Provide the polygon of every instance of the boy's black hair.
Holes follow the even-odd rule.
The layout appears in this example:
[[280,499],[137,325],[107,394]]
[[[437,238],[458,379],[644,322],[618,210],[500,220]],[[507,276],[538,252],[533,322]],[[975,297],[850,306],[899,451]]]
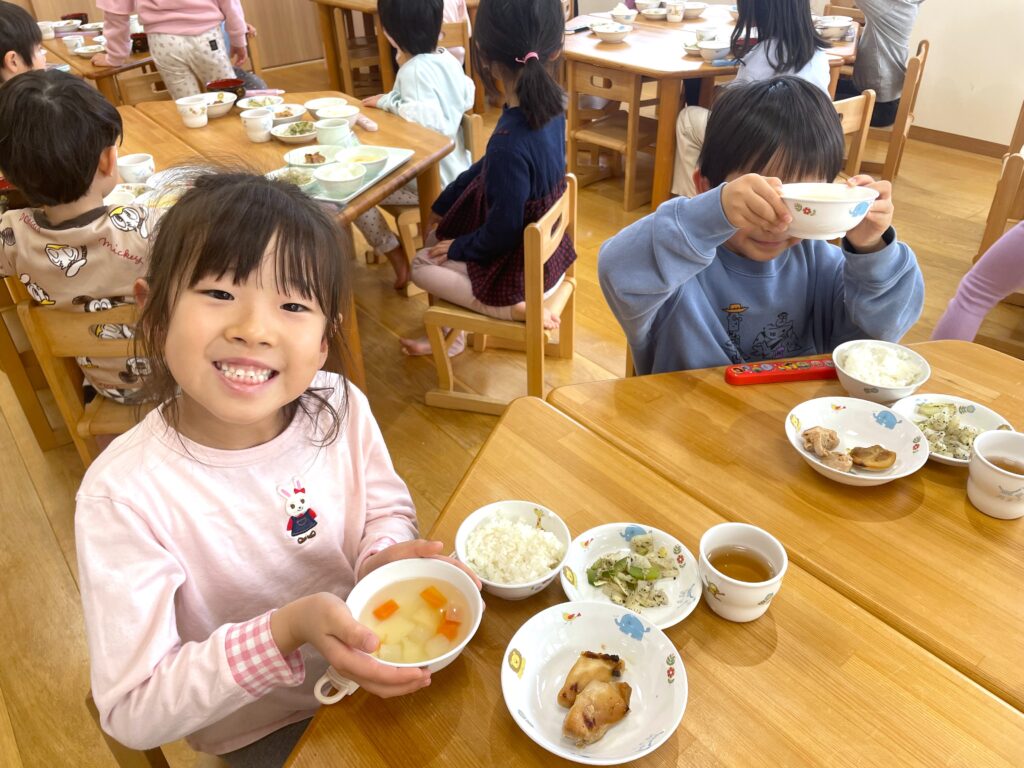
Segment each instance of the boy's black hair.
[[771,166],[772,175],[780,177],[782,181],[819,179],[831,182],[841,169],[844,149],[844,138],[840,117],[825,92],[806,81],[794,76],[781,76],[762,81],[731,85],[716,99],[710,114],[698,163],[701,175],[715,188],[733,173],[763,173]]
[[[759,42],[774,41],[774,49],[767,61],[776,72],[797,72],[810,62],[817,50],[829,48],[830,44],[815,32],[808,0],[737,0],[738,15],[731,39],[731,48],[733,56],[740,58]],[[757,38],[751,39],[751,32],[756,27]]]
[[36,47],[40,45],[42,41],[41,30],[31,15],[21,7],[9,2],[0,2],[0,57],[5,56],[7,52],[14,51],[22,58],[27,65],[31,65]]
[[402,50],[411,55],[430,53],[437,49],[442,24],[443,8],[443,0],[378,0],[378,12],[383,29]]
[[510,76],[518,76],[515,88],[520,107],[532,129],[538,129],[565,110],[565,93],[555,80],[554,74],[563,46],[565,20],[560,0],[482,0],[478,8],[472,35],[473,43],[482,65],[481,70],[485,72],[496,65]]
[[121,116],[113,106],[83,80],[62,72],[37,70],[25,73],[6,82],[0,89],[0,171],[35,205],[55,205],[73,202],[83,196],[92,184],[102,151],[118,142],[123,132]]

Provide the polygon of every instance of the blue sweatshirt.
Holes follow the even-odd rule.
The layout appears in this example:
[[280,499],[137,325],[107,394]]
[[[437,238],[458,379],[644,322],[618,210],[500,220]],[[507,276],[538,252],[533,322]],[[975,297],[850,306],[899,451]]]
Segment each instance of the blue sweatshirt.
[[823,241],[803,240],[768,262],[758,262],[733,253],[721,245],[737,231],[725,217],[721,201],[722,186],[692,198],[674,198],[604,243],[599,254],[598,270],[601,287],[630,344],[638,374],[644,374],[827,353],[848,339],[865,338],[896,341],[913,325],[923,308],[924,280],[910,247],[897,241],[891,228],[884,237],[886,244],[878,253],[858,254]]

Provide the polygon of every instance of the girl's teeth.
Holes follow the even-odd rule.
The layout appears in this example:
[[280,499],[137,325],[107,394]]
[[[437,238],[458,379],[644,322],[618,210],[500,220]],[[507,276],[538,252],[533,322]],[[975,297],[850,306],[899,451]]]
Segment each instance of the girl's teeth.
[[219,362],[216,366],[225,377],[236,381],[253,384],[266,382],[270,377],[273,372],[269,369],[237,368]]

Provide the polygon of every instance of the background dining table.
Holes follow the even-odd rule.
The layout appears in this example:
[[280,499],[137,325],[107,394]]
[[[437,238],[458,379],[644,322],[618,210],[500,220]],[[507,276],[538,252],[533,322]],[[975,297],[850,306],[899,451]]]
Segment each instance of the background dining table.
[[[1024,521],[995,520],[974,508],[965,496],[967,469],[930,462],[914,475],[874,487],[854,487],[831,481],[813,471],[790,445],[783,427],[790,409],[809,398],[847,395],[837,380],[734,386],[724,381],[722,367],[565,386],[551,391],[549,402],[726,518],[763,527],[784,543],[794,563],[1016,708],[1024,708]],[[964,397],[992,408],[1017,428],[1024,428],[1024,362],[982,346],[960,341],[936,341],[912,345],[931,365],[931,377],[918,391]]]
[[[1017,766],[1024,764],[1024,716],[796,564],[792,563],[767,614],[748,625],[719,619],[702,601],[690,616],[667,631],[685,669],[689,697],[680,727],[657,750],[630,765],[646,767],[783,765],[930,766],[944,765]],[[434,674],[430,686],[411,695],[385,700],[358,691],[338,704],[321,707],[285,765],[295,768],[358,765],[362,768],[396,766],[570,766],[536,744],[515,723],[504,702],[499,676],[511,637],[530,616],[566,600],[557,581],[524,601],[509,601],[484,593],[487,609],[477,634],[453,664]],[[429,534],[451,546],[460,522],[473,510],[500,499],[528,499],[558,512],[575,536],[598,524],[633,521],[665,530],[695,552],[703,530],[724,521],[724,515],[540,399],[522,398],[509,406]],[[639,663],[666,664],[660,656]],[[643,717],[640,705],[627,717]]]
[[[43,45],[52,56],[69,65],[71,72],[92,81],[103,96],[115,106],[123,103],[116,79],[120,74],[151,65],[153,61],[149,52],[131,53],[122,65],[115,67],[97,67],[91,63],[91,57],[79,56],[65,46],[62,36],[42,41]],[[93,44],[93,38],[97,33],[81,33],[87,45]]]

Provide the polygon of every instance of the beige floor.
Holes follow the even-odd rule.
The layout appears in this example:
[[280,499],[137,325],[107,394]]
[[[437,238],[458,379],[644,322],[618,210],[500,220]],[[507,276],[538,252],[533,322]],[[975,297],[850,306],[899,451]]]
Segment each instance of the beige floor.
[[[81,475],[80,463],[71,447],[40,453],[13,398],[6,377],[0,376],[0,689],[0,766],[110,766],[114,764],[82,704],[88,685],[88,662],[78,601],[73,533],[74,492]],[[397,466],[412,489],[424,529],[429,528],[496,421],[491,417],[438,410],[424,406],[421,395],[434,381],[429,360],[405,358],[398,353],[397,337],[419,332],[425,300],[400,298],[391,288],[388,267],[355,264],[355,279],[370,398]],[[916,250],[929,287],[923,317],[907,336],[908,341],[925,340],[967,268],[979,240],[998,170],[998,161],[911,141],[896,190],[896,222],[899,235]],[[596,283],[596,252],[602,241],[645,212],[623,213],[619,204],[621,189],[613,180],[587,189],[580,195],[578,239],[580,290],[577,354],[572,361],[551,361],[547,381],[550,386],[616,376],[623,370],[624,341]],[[457,360],[457,376],[474,389],[513,394],[525,375],[520,354],[498,352],[466,353]],[[269,74],[271,83],[295,91],[327,88],[321,64]],[[994,337],[1024,339],[1024,309],[1000,305],[985,326]],[[178,743],[169,750],[174,765],[193,765],[196,758]]]

